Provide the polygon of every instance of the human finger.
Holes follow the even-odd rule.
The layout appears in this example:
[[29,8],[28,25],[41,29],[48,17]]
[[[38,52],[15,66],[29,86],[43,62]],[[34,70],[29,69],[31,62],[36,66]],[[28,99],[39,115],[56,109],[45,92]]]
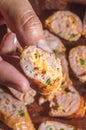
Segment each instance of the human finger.
[[5,61],[0,57],[0,83],[7,86],[10,86],[22,92],[27,92],[30,86],[29,82],[28,81],[23,74],[19,72],[16,68],[7,62]]
[[[15,33],[16,33],[18,39],[20,43],[24,45],[27,44],[34,44],[41,39],[45,38],[43,36],[43,32],[41,23],[38,17],[37,17],[30,4],[28,1],[29,0],[7,0],[9,1],[5,0],[1,0],[3,1],[0,1],[0,10],[3,16],[11,30],[12,31]],[[20,6],[21,3],[21,8]]]
[[15,52],[16,51],[17,43],[16,37],[15,34],[10,32],[10,33],[5,34],[1,42],[0,47],[0,55],[9,54],[11,54]]

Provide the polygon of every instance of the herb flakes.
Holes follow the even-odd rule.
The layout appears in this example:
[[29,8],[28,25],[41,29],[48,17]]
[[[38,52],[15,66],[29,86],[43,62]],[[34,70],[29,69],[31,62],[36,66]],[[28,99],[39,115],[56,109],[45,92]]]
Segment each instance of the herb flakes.
[[19,110],[18,113],[21,117],[25,116],[25,114],[24,110]]
[[49,77],[46,81],[46,84],[49,85],[51,84],[51,79]]
[[34,55],[36,60],[39,56],[39,55],[40,54],[36,53]]
[[62,32],[60,31],[61,32],[57,32],[57,35],[60,36]]
[[82,65],[86,65],[86,59],[80,59],[81,66]]
[[78,34],[70,33],[68,34],[70,39],[72,39],[76,37],[77,35]]
[[64,130],[64,128],[60,128],[60,130]]
[[45,128],[47,128],[47,130],[53,130],[52,126],[49,125]]
[[53,53],[59,54],[61,52],[57,49],[53,50],[55,52]]

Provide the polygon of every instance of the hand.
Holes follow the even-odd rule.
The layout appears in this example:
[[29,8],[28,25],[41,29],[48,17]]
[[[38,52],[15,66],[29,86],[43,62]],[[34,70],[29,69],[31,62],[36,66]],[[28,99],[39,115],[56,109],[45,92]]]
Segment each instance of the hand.
[[[19,65],[19,59],[12,56],[12,51],[13,52],[15,51],[17,46],[17,42],[16,37],[21,45],[23,47],[26,45],[30,45],[35,44],[38,42],[40,47],[41,43],[44,44],[44,38],[43,33],[42,26],[39,19],[38,18],[32,8],[28,0],[0,0],[0,2],[1,24],[6,23],[7,25],[13,33],[9,33],[5,35],[1,43],[0,48],[0,54],[1,56],[5,55],[6,58],[4,58],[0,57],[0,83],[6,85],[6,86],[9,85],[23,92],[26,92],[30,86],[29,82],[25,76],[19,71],[18,66],[20,67]],[[48,47],[47,47],[43,49],[48,49]],[[18,65],[16,64],[15,66],[15,62],[16,63],[18,63]],[[11,54],[11,55],[8,56],[8,54]],[[14,60],[13,59],[16,59],[14,63]],[[17,59],[18,62],[16,62]],[[15,35],[16,33],[16,36]]]

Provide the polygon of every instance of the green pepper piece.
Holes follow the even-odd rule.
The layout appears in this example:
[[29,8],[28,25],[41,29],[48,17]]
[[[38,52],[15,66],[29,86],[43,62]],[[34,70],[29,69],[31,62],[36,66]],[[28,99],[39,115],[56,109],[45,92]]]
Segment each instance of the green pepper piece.
[[82,65],[86,65],[86,59],[80,59],[81,66]]
[[61,52],[57,49],[53,50],[55,52],[53,53],[59,54]]
[[46,81],[46,84],[49,85],[50,85],[51,81],[51,79],[49,77]]
[[68,34],[70,39],[72,39],[77,36],[77,34],[71,33]]
[[57,35],[60,36],[62,32],[60,31],[61,32],[57,32]]
[[25,114],[24,110],[19,110],[18,112],[21,117],[25,116]]
[[60,130],[64,130],[64,128],[60,128]]

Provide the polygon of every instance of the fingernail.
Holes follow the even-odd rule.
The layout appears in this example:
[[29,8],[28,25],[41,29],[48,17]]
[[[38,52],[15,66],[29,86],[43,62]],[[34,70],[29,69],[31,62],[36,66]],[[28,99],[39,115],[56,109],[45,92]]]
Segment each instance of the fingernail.
[[18,52],[19,56],[21,54],[23,49],[19,43],[16,37],[15,35],[13,40],[15,47],[16,45],[16,52]]
[[52,53],[52,51],[48,45],[47,46],[47,41],[43,39],[42,39],[38,41],[37,46],[42,49],[50,53]]
[[18,43],[18,41],[15,35],[13,41],[13,42],[16,46]]

